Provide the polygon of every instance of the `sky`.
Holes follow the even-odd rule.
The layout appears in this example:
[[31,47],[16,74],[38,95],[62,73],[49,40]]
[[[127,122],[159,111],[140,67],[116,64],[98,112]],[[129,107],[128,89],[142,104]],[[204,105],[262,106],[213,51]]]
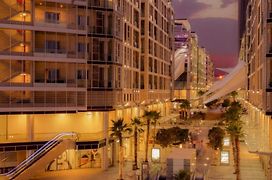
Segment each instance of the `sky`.
[[192,31],[194,31],[198,34],[200,45],[205,47],[213,60],[216,67],[232,67],[236,65],[238,58],[238,4],[237,5],[238,0],[172,0],[175,13],[176,19],[181,18],[187,18],[190,22],[192,27]]

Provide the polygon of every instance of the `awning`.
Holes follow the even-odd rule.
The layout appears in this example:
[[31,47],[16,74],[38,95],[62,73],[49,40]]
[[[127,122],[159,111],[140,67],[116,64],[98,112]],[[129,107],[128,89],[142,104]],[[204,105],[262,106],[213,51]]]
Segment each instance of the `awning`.
[[228,75],[223,79],[215,82],[213,86],[210,88],[208,92],[203,95],[204,99],[204,104],[205,104],[214,100],[222,97],[240,88],[244,87],[245,84],[247,79],[247,73],[246,69],[247,67],[244,61],[239,61],[238,63]]
[[176,50],[174,58],[175,60],[175,62],[174,77],[176,81],[183,72],[184,74],[185,68],[185,63],[187,56],[188,49],[186,48],[182,48],[177,50]]

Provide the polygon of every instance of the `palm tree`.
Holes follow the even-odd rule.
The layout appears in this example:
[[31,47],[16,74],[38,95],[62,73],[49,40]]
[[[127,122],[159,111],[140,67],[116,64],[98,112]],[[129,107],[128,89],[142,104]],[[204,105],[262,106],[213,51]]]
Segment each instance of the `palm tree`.
[[151,123],[153,124],[154,128],[153,143],[153,147],[155,144],[156,133],[156,129],[157,123],[158,121],[161,116],[160,117],[160,112],[156,111],[153,111],[153,118]]
[[138,162],[137,164],[138,154],[137,150],[138,148],[138,138],[139,134],[143,132],[144,131],[141,127],[142,123],[140,119],[141,118],[136,118],[138,117],[134,118],[130,121],[132,121],[131,123],[133,127],[134,135],[134,164],[133,169],[135,169],[133,170],[138,169]]
[[239,140],[242,135],[243,137],[243,133],[242,126],[243,124],[240,118],[242,114],[242,106],[239,102],[235,101],[233,102],[232,102],[230,107],[227,110],[225,114],[225,117],[227,121],[227,124],[226,131],[230,134],[233,152],[234,159],[235,165],[236,180],[240,180],[240,145]]
[[240,143],[239,138],[243,136],[242,125],[242,124],[241,120],[235,120],[237,121],[233,121],[229,122],[226,128],[226,130],[230,135],[233,148],[233,150],[235,166],[236,179],[239,180],[240,180]]
[[111,132],[111,137],[116,137],[119,141],[119,180],[123,180],[123,147],[123,134],[132,132],[131,131],[131,128],[127,125],[129,124],[124,123],[124,120],[120,118],[121,119],[113,120],[112,119],[113,127],[111,127],[112,134]]
[[159,118],[160,117],[160,113],[156,111],[152,110],[148,111],[149,110],[145,110],[144,113],[143,118],[147,119],[146,120],[146,123],[145,123],[147,127],[146,135],[146,139],[145,154],[145,162],[148,162],[148,144],[150,132],[150,125],[153,124],[154,124],[155,127],[157,122],[156,122]]

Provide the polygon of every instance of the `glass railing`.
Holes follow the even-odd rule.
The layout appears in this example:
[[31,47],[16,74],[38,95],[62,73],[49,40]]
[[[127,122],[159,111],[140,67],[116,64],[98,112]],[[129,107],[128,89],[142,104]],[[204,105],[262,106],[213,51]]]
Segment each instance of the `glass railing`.
[[29,167],[37,161],[43,156],[55,147],[65,139],[70,139],[74,141],[76,141],[78,136],[77,133],[71,132],[67,132],[59,134],[49,141],[39,149],[29,156],[27,159],[22,162],[12,170],[9,172],[5,174],[2,175],[9,178],[9,179],[13,179],[15,178],[23,172]]

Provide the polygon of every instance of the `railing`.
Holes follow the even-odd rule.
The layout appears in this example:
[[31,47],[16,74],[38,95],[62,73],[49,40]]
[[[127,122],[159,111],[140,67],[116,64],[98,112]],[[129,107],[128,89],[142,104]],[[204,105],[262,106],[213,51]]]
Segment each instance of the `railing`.
[[93,27],[89,27],[89,33],[94,34],[98,34],[102,35],[100,34],[105,35],[113,35],[113,33],[112,28],[108,28],[95,26],[91,26]]
[[112,1],[108,0],[91,0],[88,5],[91,7],[97,7],[102,8],[111,9],[113,8],[113,4]]
[[59,134],[52,139],[35,152],[28,157],[27,159],[22,162],[12,170],[9,172],[3,175],[8,177],[9,179],[13,179],[15,178],[21,173],[38,160],[44,155],[51,150],[63,140],[70,137],[70,139],[77,140],[77,134],[73,132],[65,132],[67,133],[63,133]]

